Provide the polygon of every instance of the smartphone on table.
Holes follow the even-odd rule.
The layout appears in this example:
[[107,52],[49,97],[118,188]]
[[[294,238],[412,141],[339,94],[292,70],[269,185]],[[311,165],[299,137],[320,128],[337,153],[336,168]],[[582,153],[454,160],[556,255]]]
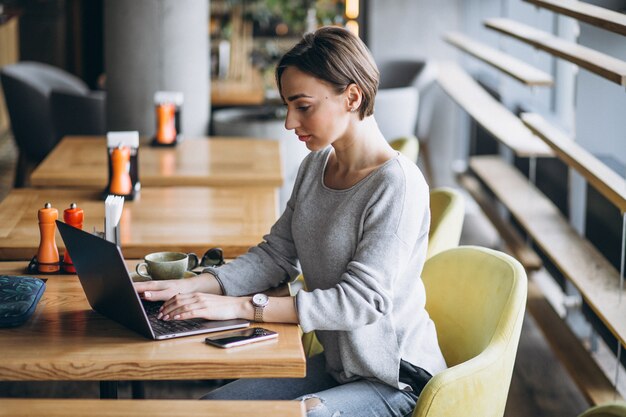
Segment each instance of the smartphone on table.
[[233,331],[218,335],[206,337],[205,339],[205,343],[222,348],[227,348],[244,345],[255,342],[268,340],[277,338],[279,333],[259,327],[257,327]]

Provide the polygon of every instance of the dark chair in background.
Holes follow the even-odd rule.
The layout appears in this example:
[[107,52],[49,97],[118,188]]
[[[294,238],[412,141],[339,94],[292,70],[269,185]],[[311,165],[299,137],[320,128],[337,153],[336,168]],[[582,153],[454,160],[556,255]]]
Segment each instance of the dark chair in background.
[[106,133],[105,92],[92,92],[82,80],[58,68],[46,64],[26,61],[3,67],[0,74],[13,134],[19,153],[14,186],[19,187],[27,186],[30,173],[46,156],[63,136],[71,134],[101,135]]

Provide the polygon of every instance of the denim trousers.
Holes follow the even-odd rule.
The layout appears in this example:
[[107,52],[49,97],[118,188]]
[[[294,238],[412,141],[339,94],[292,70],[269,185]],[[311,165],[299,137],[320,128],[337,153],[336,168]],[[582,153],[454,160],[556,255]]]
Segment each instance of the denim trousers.
[[307,376],[303,378],[240,379],[225,385],[205,395],[202,399],[209,400],[298,400],[302,401],[311,398],[318,398],[321,403],[307,412],[307,417],[402,417],[411,415],[418,397],[411,391],[402,391],[382,383],[369,380],[360,380],[344,384],[340,384],[325,371],[325,356],[321,354],[307,360]]

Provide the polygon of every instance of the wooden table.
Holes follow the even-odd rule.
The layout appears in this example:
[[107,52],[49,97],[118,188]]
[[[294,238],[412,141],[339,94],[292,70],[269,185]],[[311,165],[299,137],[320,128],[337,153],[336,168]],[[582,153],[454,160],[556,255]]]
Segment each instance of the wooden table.
[[[257,140],[248,138],[212,137],[210,138],[188,139],[174,147],[150,147],[146,137],[141,142],[138,155],[139,165],[139,178],[143,187],[169,186],[203,186],[222,187],[245,186],[263,186],[280,187],[283,182],[283,176],[279,142],[272,140]],[[64,138],[31,175],[31,185],[37,187],[60,187],[105,188],[108,182],[108,166],[106,139],[101,136],[70,136]]]
[[145,400],[141,401],[127,400],[66,399],[29,399],[0,399],[0,417],[83,417],[87,415],[91,417],[141,417],[145,416],[158,417],[244,417],[261,416],[284,417],[304,417],[306,413],[304,403],[299,401],[209,401],[183,400]]
[[[143,188],[138,200],[126,202],[120,224],[122,252],[127,259],[141,258],[148,253],[166,250],[194,252],[200,256],[210,247],[221,247],[226,257],[233,258],[245,252],[251,247],[262,241],[262,236],[268,232],[277,218],[277,192],[275,188],[265,187],[244,188],[170,187],[166,188]],[[99,191],[76,189],[14,189],[0,204],[0,260],[30,260],[36,253],[40,241],[37,217],[38,209],[43,207],[45,202],[50,202],[58,209],[61,220],[63,211],[72,201],[85,211],[84,230],[103,230],[104,202],[99,199]],[[57,231],[57,244],[61,250],[65,247]]]
[[[305,377],[305,358],[301,343],[299,330],[296,325],[263,323],[263,327],[280,332],[278,340],[226,350],[206,345],[204,341],[205,334],[161,341],[151,341],[90,309],[76,275],[47,275],[47,287],[34,315],[21,327],[0,329],[0,349],[2,356],[0,363],[0,381],[74,381],[93,380],[106,381],[216,379],[267,377]],[[0,274],[14,275],[21,274],[25,262],[0,262]]]

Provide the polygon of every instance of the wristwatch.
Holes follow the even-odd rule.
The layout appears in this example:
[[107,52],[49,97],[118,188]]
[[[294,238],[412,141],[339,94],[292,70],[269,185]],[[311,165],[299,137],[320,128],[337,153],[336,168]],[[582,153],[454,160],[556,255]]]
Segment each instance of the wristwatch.
[[251,301],[254,308],[254,322],[263,322],[263,312],[265,308],[269,302],[269,298],[266,294],[258,293],[253,296]]

